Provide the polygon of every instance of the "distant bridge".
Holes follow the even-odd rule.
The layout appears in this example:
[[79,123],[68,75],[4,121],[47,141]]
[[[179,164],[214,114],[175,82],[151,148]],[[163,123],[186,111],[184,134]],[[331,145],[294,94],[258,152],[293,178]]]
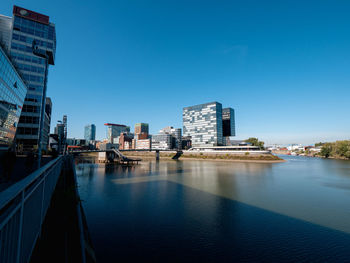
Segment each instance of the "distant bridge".
[[137,163],[142,160],[140,159],[135,159],[129,158],[122,154],[119,150],[115,149],[109,149],[105,150],[71,150],[68,152],[74,155],[84,153],[104,152],[106,153],[106,159],[111,162],[113,162],[116,158],[119,163],[124,164]]
[[[131,149],[119,150],[112,148],[114,149],[100,150],[70,150],[69,153],[76,154],[84,153],[105,152],[107,153],[107,158],[109,160],[113,159],[117,158],[119,162],[124,163],[137,162],[142,160],[140,159],[132,159],[127,157],[120,152],[155,152],[156,154],[156,160],[159,160],[159,153],[162,152],[176,152],[176,154],[171,158],[175,160],[176,160],[184,153],[180,150],[176,150],[164,149],[165,150],[159,149]],[[113,154],[116,156],[113,158]],[[109,155],[110,158],[108,158]]]

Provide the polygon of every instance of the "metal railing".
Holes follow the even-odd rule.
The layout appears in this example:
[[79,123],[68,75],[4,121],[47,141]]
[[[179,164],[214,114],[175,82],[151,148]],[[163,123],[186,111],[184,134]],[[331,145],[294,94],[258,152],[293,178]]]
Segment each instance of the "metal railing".
[[0,262],[29,262],[32,253],[37,239],[40,234],[42,225],[60,174],[64,157],[60,156],[58,157],[25,178],[11,186],[7,189],[0,193]]

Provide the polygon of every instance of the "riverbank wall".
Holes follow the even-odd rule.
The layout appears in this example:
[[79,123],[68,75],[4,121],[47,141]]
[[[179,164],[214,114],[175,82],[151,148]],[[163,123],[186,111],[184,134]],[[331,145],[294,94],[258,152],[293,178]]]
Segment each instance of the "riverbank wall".
[[[215,161],[248,162],[269,162],[273,163],[278,162],[282,162],[286,161],[276,155],[270,154],[241,154],[219,153],[215,152],[215,153],[191,152],[184,152],[179,159],[184,161],[187,160],[206,160]],[[123,152],[124,156],[145,159],[154,159],[156,154],[155,152],[145,152],[129,151],[127,152]],[[176,153],[176,151],[172,152],[160,152],[159,154],[160,160],[170,160]]]

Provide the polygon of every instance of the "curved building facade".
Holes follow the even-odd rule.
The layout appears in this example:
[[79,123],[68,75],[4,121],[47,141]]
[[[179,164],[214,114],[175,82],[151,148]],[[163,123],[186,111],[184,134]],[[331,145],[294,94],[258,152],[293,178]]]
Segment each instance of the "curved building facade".
[[22,78],[18,73],[12,62],[7,55],[4,49],[0,45],[0,150],[6,150],[12,145],[14,141],[19,120],[26,95],[27,91],[27,87]]

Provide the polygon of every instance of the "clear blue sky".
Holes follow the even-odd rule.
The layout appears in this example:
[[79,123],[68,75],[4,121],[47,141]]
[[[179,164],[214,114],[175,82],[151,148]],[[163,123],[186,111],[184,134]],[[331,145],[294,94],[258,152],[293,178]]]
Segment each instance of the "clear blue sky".
[[0,13],[11,16],[13,3],[50,16],[50,20],[56,24],[57,36],[56,66],[49,68],[48,94],[53,100],[52,128],[64,113],[68,115],[68,137],[83,138],[84,124],[93,123],[97,125],[97,138],[102,140],[106,136],[104,122],[126,124],[132,127],[138,122],[150,123],[150,132],[155,133],[164,126],[182,127],[182,107],[213,101],[217,101],[236,110],[237,139],[244,139],[251,136],[258,137],[268,143],[310,143],[350,138],[350,1],[249,1],[178,1],[133,1],[37,0],[17,1],[1,0]]

